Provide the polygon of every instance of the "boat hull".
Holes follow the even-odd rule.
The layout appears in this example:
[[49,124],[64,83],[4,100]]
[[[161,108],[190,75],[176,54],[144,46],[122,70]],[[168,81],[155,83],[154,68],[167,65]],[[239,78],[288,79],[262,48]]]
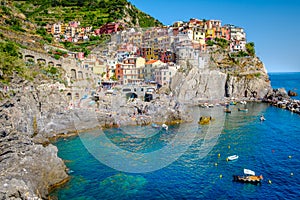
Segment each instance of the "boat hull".
[[233,175],[233,181],[238,182],[244,183],[259,184],[261,183],[263,179],[262,176],[243,176]]

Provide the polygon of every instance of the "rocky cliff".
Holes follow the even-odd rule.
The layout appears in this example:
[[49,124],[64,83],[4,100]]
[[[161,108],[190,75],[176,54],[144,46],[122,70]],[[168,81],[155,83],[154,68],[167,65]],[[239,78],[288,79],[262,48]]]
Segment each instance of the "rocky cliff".
[[263,98],[271,88],[270,82],[265,67],[258,57],[235,57],[235,55],[224,51],[217,51],[219,50],[209,53],[210,60],[205,63],[204,67],[201,67],[187,63],[187,65],[183,65],[181,70],[177,73],[173,79],[170,87],[179,100],[187,102],[195,102],[203,100],[222,100],[227,97],[230,98]]
[[51,113],[57,116],[62,107],[63,99],[61,95],[51,88],[45,89],[37,88],[40,83],[27,82],[17,76],[11,79],[10,87],[1,91],[1,96],[7,97],[1,102],[0,109],[0,175],[0,199],[35,199],[46,198],[49,190],[57,184],[60,184],[68,179],[64,162],[57,156],[57,148],[47,142],[47,138],[39,134],[38,125],[39,120],[44,113]]
[[106,96],[104,93],[100,95],[100,99],[97,103],[89,104],[92,100],[89,98],[82,100],[77,99],[75,108],[70,109],[67,93],[66,91],[59,90],[58,83],[54,83],[49,80],[36,79],[34,82],[24,80],[18,76],[12,75],[9,88],[1,84],[0,97],[3,99],[0,104],[0,199],[46,199],[50,189],[68,180],[65,163],[57,156],[58,149],[50,143],[49,139],[59,135],[67,136],[70,132],[78,134],[79,131],[101,127],[110,127],[118,125],[148,125],[152,122],[163,123],[178,123],[182,121],[190,120],[183,108],[180,104],[171,99],[167,96],[163,95],[151,102],[144,102],[138,99],[131,101],[127,101],[121,93],[114,96]]

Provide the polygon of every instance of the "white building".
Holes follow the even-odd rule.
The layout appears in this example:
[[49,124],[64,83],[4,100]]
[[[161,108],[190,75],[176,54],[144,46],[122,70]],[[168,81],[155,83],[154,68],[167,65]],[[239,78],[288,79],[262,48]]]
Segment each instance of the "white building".
[[154,80],[159,84],[163,86],[169,86],[172,80],[172,78],[176,73],[180,66],[172,64],[173,65],[168,65],[158,68],[157,67],[154,71]]

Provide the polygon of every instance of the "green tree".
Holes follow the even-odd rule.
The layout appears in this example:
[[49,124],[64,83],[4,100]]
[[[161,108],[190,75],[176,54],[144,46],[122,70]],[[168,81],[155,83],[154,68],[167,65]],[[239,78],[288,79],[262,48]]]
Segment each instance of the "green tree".
[[247,43],[245,47],[246,47],[246,50],[250,56],[254,56],[255,54],[255,50],[254,46],[255,48],[254,42],[251,42]]
[[24,64],[22,60],[19,58],[18,47],[12,42],[0,42],[0,58],[1,56],[0,63],[0,71],[2,72],[3,76],[0,77],[0,80],[3,82],[9,82],[9,77],[13,72],[13,71],[17,72],[21,75],[23,75],[24,71],[24,67],[23,69]]
[[214,44],[215,43],[211,40],[207,40],[206,42],[207,46],[213,46]]

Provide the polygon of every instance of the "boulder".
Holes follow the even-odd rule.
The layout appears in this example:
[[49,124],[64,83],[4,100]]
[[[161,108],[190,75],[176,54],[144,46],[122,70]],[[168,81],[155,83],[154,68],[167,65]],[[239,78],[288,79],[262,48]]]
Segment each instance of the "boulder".
[[299,95],[295,92],[290,90],[288,92],[288,96],[297,96]]

